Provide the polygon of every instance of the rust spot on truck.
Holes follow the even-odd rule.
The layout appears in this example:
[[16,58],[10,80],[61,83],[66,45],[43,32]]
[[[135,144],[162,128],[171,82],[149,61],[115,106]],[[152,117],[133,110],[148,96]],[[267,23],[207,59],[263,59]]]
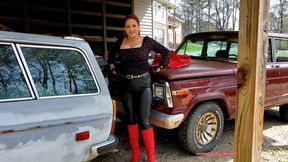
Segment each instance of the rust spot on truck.
[[0,134],[12,133],[16,131],[14,130],[10,130],[12,129],[8,130],[4,130],[0,132]]

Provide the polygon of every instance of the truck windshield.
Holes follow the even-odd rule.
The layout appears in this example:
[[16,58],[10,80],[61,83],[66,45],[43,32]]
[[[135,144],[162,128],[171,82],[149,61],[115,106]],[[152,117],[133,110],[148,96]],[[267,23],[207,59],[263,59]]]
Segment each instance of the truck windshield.
[[193,57],[199,57],[213,59],[225,59],[233,61],[237,61],[238,48],[238,44],[237,41],[229,40],[221,40],[213,39],[201,40],[197,41],[188,39],[186,42],[182,43],[182,45],[178,48],[177,53],[178,54],[186,54]]

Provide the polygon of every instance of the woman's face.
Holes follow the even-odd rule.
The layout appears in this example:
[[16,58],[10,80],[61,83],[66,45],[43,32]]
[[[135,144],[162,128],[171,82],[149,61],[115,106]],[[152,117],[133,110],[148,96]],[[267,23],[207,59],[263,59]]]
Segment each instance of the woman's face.
[[139,36],[140,27],[139,26],[137,23],[138,22],[133,19],[127,19],[125,23],[124,29],[128,37],[134,37]]

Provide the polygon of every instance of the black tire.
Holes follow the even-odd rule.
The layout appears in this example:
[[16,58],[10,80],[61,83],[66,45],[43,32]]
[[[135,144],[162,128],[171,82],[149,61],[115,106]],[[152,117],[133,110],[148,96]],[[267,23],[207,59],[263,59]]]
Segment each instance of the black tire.
[[204,103],[200,105],[193,111],[189,114],[184,122],[180,126],[178,130],[178,139],[180,146],[190,153],[195,154],[203,152],[208,152],[212,150],[220,140],[223,130],[224,124],[224,120],[223,113],[219,105],[216,102],[210,101]]
[[279,107],[279,113],[280,117],[283,121],[288,122],[288,104],[284,105],[283,105]]

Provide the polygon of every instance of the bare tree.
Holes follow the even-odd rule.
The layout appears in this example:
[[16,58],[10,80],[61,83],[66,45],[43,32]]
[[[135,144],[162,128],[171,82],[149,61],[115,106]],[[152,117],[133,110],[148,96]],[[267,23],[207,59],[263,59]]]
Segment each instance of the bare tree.
[[[240,0],[201,0],[203,1],[197,0],[182,0],[182,16],[186,22],[183,25],[183,35],[186,35],[190,33],[202,31],[217,30],[236,30],[239,18],[239,4]],[[277,0],[278,3],[272,6],[270,11],[270,26],[269,30],[273,32],[288,32],[288,0]]]
[[233,8],[232,23],[232,30],[235,30],[236,29],[237,19],[239,22],[239,17],[238,19],[239,15],[240,5],[240,0],[239,2],[238,0],[233,3]]
[[194,8],[190,6],[194,3],[190,3],[190,0],[183,0],[182,7],[182,15],[185,21],[183,24],[183,33],[181,34],[186,35],[187,35],[187,34],[195,32],[195,30],[193,24],[195,20],[194,18],[195,16],[195,10],[192,9]]
[[[219,30],[228,30],[229,28],[229,24],[233,22],[233,18],[235,22],[234,23],[236,23],[236,17],[232,18],[233,16],[237,16],[237,10],[238,10],[237,6],[239,6],[239,1],[237,0],[212,0],[212,5],[214,9],[214,16],[211,15],[213,20],[215,21],[216,27]],[[231,17],[232,19],[230,23],[230,21]],[[235,24],[234,25],[234,30],[235,28]],[[236,11],[236,15],[235,13]],[[233,25],[232,26],[233,28]]]
[[186,22],[185,22],[183,30],[190,33],[195,31],[195,32],[211,30],[231,30],[229,29],[235,30],[236,26],[236,23],[238,19],[239,4],[239,0],[201,0],[203,1],[195,0],[182,0],[183,4],[182,8],[184,17]]
[[276,32],[281,32],[279,33],[288,32],[285,29],[285,17],[287,22],[287,16],[288,0],[279,0],[279,3],[276,4],[271,7],[271,12],[273,13],[269,15],[273,15],[270,20],[270,27],[276,27],[271,29],[273,30],[271,31]]

